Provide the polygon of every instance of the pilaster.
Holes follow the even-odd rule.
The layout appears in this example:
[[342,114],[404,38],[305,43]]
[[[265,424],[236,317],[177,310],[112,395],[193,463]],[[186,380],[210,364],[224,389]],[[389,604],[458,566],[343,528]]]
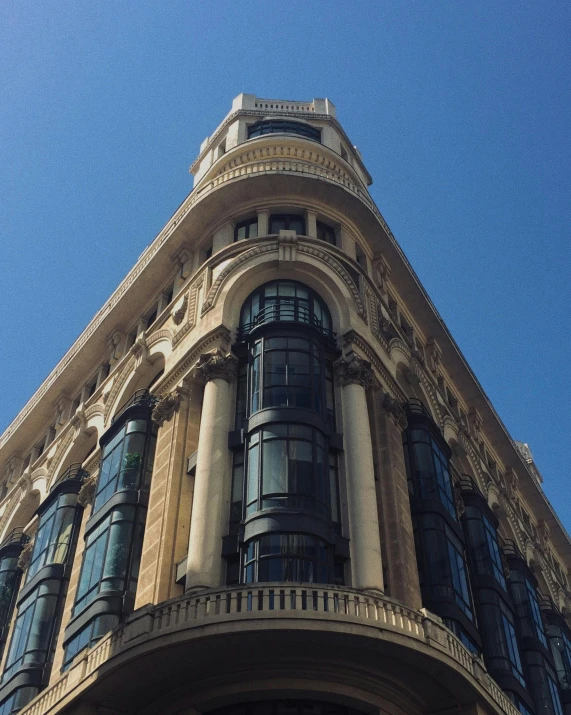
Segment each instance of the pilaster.
[[373,401],[375,449],[378,467],[378,505],[385,559],[385,566],[389,576],[388,586],[390,595],[414,610],[422,607],[415,549],[413,528],[409,500],[407,477],[402,439],[402,432],[407,425],[405,412],[399,402],[387,393],[382,394]]
[[135,608],[151,603],[155,604],[180,594],[180,587],[175,584],[176,564],[185,557],[188,542],[192,497],[192,480],[186,473],[187,457],[196,450],[200,414],[201,387],[195,383],[185,384],[161,396],[152,413],[152,419],[158,426],[157,442],[141,561]]

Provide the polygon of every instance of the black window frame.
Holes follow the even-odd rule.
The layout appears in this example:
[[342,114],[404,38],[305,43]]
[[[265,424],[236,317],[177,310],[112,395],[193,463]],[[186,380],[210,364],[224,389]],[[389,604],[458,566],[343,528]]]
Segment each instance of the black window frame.
[[[268,227],[268,234],[278,234],[280,230],[295,230],[298,235],[306,235],[306,222],[304,214],[288,214],[271,214],[269,218]],[[279,221],[284,223],[283,228],[277,228],[273,223]],[[301,230],[297,230],[296,228],[292,228],[292,224],[299,223],[301,224]]]
[[[245,240],[249,238],[258,238],[258,217],[256,217],[244,220],[240,222],[235,225],[234,234],[234,242]],[[242,228],[245,235],[241,236],[239,234]],[[255,225],[255,231],[252,229]]]
[[332,227],[325,223],[321,221],[316,221],[316,229],[317,239],[321,240],[330,244],[331,245],[336,246],[336,232]]
[[301,136],[307,139],[321,143],[321,129],[305,123],[284,119],[266,119],[247,126],[248,139],[252,139],[261,136],[278,133],[292,134]]

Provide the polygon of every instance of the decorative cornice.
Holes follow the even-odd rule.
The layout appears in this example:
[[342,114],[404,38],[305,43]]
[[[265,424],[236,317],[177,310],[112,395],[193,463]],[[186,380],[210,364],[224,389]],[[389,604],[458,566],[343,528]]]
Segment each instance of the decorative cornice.
[[369,362],[361,358],[358,355],[354,354],[349,360],[343,358],[335,363],[335,373],[337,385],[343,386],[354,384],[360,385],[366,389],[378,387],[379,383]]
[[395,399],[388,393],[384,393],[381,405],[384,410],[388,413],[398,427],[402,430],[407,429],[408,423],[405,411],[401,403]]
[[193,372],[195,377],[200,381],[204,383],[216,379],[223,379],[230,383],[236,380],[237,373],[238,359],[230,352],[226,352],[220,348],[216,348],[208,353],[202,354],[195,366]]
[[179,408],[184,396],[185,396],[186,392],[181,386],[175,388],[172,392],[163,394],[161,395],[152,412],[151,417],[152,421],[161,427],[165,421],[170,421],[175,413]]

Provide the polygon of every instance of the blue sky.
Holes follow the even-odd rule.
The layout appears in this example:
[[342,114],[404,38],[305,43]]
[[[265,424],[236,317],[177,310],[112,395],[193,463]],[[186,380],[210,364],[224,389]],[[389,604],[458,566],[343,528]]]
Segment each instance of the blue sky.
[[241,90],[271,98],[306,99],[328,96],[337,106],[338,116],[374,177],[374,198],[512,436],[530,444],[550,498],[571,531],[570,467],[571,395],[568,365],[570,355],[571,251],[569,228],[571,145],[571,5],[566,1],[490,0],[394,0],[186,1],[4,0],[0,5],[0,286],[4,318],[0,324],[0,430],[11,421],[191,189],[190,165],[203,138],[213,131]]

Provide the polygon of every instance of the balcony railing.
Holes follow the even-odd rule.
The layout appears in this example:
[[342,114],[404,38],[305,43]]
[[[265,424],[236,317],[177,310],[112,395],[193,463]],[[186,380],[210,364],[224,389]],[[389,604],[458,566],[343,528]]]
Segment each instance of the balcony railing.
[[322,321],[307,307],[295,302],[290,303],[281,303],[269,305],[258,312],[251,321],[243,323],[240,328],[240,335],[242,340],[255,329],[263,325],[273,323],[298,324],[307,325],[316,329],[324,335],[331,339],[335,339],[335,333],[329,329],[324,327]]
[[404,404],[404,408],[408,415],[416,415],[426,417],[432,420],[431,415],[420,400],[416,398],[409,398],[408,402]]
[[122,624],[92,648],[77,656],[70,669],[21,711],[21,715],[45,715],[74,690],[78,693],[84,680],[89,684],[99,667],[118,655],[124,655],[131,648],[137,648],[137,657],[141,657],[141,648],[147,641],[152,651],[152,640],[174,632],[179,635],[186,630],[189,640],[195,635],[202,639],[207,635],[207,626],[213,626],[219,635],[224,623],[233,624],[232,629],[241,622],[246,630],[251,629],[253,620],[264,619],[264,630],[290,628],[283,620],[297,619],[296,629],[305,620],[312,624],[317,620],[322,622],[321,629],[335,629],[335,622],[370,626],[370,636],[389,640],[395,636],[402,646],[404,637],[436,650],[435,657],[447,656],[481,687],[506,715],[520,714],[493,680],[487,675],[482,660],[467,650],[451,631],[446,628],[440,619],[425,610],[416,611],[403,606],[391,599],[341,587],[318,587],[287,583],[278,583],[259,586],[239,586],[202,592],[196,595],[185,595],[156,606],[150,605],[138,609]]
[[112,424],[117,421],[126,410],[132,406],[137,405],[150,408],[153,407],[157,400],[156,396],[152,395],[147,389],[142,389],[136,391],[126,403],[125,402],[112,420]]
[[0,548],[8,545],[9,544],[17,544],[24,545],[29,540],[28,536],[23,533],[23,527],[16,527],[9,532],[0,544]]
[[73,479],[81,481],[89,476],[88,472],[81,467],[81,463],[72,463],[65,471],[60,477],[53,485],[50,490],[51,492],[58,485],[64,481]]

